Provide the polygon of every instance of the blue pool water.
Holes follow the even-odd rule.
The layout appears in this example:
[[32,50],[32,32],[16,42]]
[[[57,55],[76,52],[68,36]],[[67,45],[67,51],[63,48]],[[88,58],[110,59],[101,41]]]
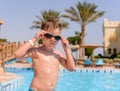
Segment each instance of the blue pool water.
[[[103,72],[95,71],[97,72],[87,71],[82,71],[78,70],[73,72],[63,71],[60,70],[59,73],[59,77],[57,85],[55,91],[120,91],[120,81],[119,76],[120,78],[120,72]],[[15,91],[28,91],[29,86],[33,76],[33,71],[31,70],[17,70],[19,71],[15,70],[17,71],[12,71],[13,73],[24,76],[24,80],[22,86],[21,85],[19,89],[18,87]]]
[[[69,72],[65,70],[60,70],[59,73],[59,77],[55,91],[120,91],[120,71],[116,71],[112,70],[114,71],[108,70],[110,71],[104,70],[105,71],[97,70],[87,70],[75,69],[77,70],[73,72]],[[29,69],[12,69],[8,68],[6,71],[15,73],[16,74],[24,77],[24,79],[22,84],[18,89],[17,87],[15,91],[28,91],[29,86],[31,82],[33,75],[33,70]],[[11,60],[7,63],[11,63],[16,61],[16,59],[12,60]],[[31,59],[29,58],[26,59],[26,60],[31,63]]]

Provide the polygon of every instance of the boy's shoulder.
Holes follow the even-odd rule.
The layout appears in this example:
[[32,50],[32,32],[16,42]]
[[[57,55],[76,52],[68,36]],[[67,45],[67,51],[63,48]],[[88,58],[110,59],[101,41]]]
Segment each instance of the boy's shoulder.
[[54,52],[55,53],[59,55],[63,55],[62,54],[60,50],[55,49]]
[[38,47],[31,47],[31,49],[30,47],[28,51],[31,51],[29,52],[34,51],[41,49]]

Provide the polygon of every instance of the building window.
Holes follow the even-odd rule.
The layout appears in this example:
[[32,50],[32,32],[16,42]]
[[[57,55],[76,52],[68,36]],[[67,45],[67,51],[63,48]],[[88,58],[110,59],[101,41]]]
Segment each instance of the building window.
[[115,47],[113,50],[113,54],[117,54],[117,49]]
[[111,54],[111,48],[108,49],[108,54]]

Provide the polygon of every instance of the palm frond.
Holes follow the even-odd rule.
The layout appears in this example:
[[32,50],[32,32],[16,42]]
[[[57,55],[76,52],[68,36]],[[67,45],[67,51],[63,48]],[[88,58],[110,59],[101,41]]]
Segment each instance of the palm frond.
[[96,11],[97,5],[93,4],[95,3],[89,3],[85,2],[81,3],[79,1],[76,5],[76,10],[75,8],[71,6],[70,8],[65,10],[67,14],[64,14],[63,17],[70,19],[72,21],[74,21],[78,23],[81,23],[82,26],[82,23],[85,25],[91,22],[93,22],[98,18],[99,18],[104,15],[105,12],[103,11],[99,12],[101,11]]
[[51,10],[46,11],[48,10],[45,10],[41,12],[41,16],[36,15],[38,16],[36,16],[37,20],[33,22],[33,24],[31,28],[35,28],[38,29],[36,28],[41,28],[41,25],[43,21],[52,20],[54,19],[55,20],[59,22],[60,22],[60,23],[63,29],[64,28],[68,28],[69,23],[65,22],[62,20],[61,21],[61,16],[59,12],[57,11],[56,11],[49,9]]
[[98,12],[92,16],[87,20],[87,23],[93,22],[98,18],[99,18],[104,15],[105,12],[104,11],[102,12]]
[[67,18],[68,18],[72,21],[80,22],[79,21],[80,17],[78,13],[75,8],[71,7],[69,8],[71,9],[68,9],[64,10],[68,13],[67,14],[63,14],[62,17]]

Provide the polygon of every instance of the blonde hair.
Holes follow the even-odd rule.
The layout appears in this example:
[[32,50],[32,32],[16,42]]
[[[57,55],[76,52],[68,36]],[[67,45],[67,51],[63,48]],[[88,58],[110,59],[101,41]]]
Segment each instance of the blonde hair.
[[41,29],[42,30],[46,30],[44,31],[50,30],[51,31],[57,28],[59,28],[61,31],[61,25],[58,21],[51,19],[53,20],[47,20],[49,21],[42,22]]

